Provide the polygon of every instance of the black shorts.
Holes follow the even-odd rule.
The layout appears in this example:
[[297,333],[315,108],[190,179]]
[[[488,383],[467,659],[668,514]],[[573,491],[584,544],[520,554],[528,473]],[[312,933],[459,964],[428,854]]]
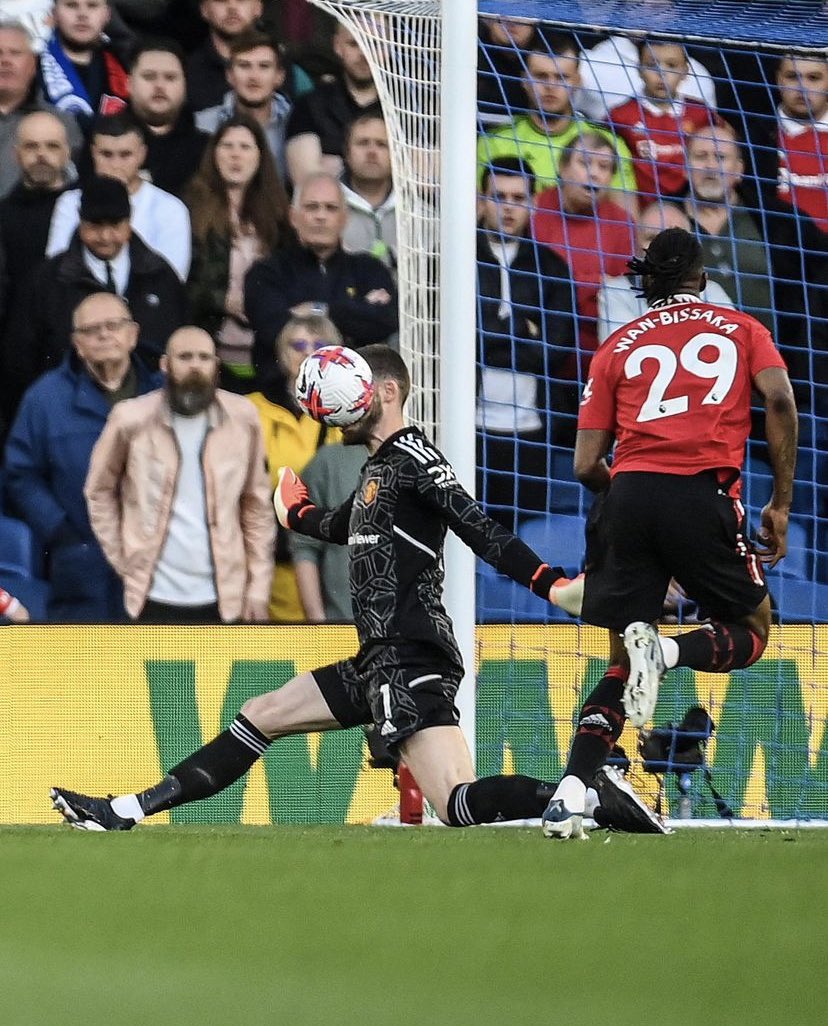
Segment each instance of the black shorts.
[[587,522],[585,591],[582,618],[589,623],[620,631],[633,621],[653,622],[659,619],[670,580],[674,578],[699,606],[701,615],[729,623],[751,614],[768,594],[762,567],[748,536],[748,527],[741,501],[728,495],[726,485],[720,485],[715,471],[689,476],[639,472],[617,473],[609,490],[596,499]]
[[343,728],[374,723],[385,743],[392,748],[411,735],[427,727],[459,724],[459,713],[453,701],[464,673],[439,650],[424,646],[375,645],[351,658],[311,671],[333,715]]

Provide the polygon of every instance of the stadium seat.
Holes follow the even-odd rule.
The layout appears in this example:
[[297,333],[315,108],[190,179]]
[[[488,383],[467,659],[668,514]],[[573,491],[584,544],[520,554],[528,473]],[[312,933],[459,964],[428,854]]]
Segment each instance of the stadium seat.
[[560,564],[573,573],[577,573],[582,567],[585,543],[584,538],[584,518],[577,516],[561,515],[553,513],[545,517],[532,518],[521,525],[518,532],[522,540],[551,564]]
[[571,620],[568,614],[544,601],[528,589],[499,573],[483,561],[477,560],[477,619],[479,623],[543,623]]
[[828,585],[814,583],[810,581],[787,578],[780,578],[768,581],[778,612],[780,622],[828,623]]
[[25,576],[38,577],[41,563],[39,548],[31,529],[22,521],[0,514],[0,573],[19,573]]
[[578,483],[567,481],[551,480],[551,491],[550,512],[555,513],[579,513],[581,508],[582,488]]
[[31,620],[35,622],[47,622],[47,605],[49,590],[47,582],[25,574],[4,571],[0,571],[0,585],[16,597],[28,610]]

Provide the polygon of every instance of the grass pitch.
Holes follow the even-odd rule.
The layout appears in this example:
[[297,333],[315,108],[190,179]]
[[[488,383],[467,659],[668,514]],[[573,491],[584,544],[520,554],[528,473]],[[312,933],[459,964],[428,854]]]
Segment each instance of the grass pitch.
[[63,827],[0,829],[0,1023],[4,1026],[256,1026],[260,1024],[362,1026],[495,1026],[549,1023],[666,1026],[693,1023],[805,1026],[825,1022],[828,832],[684,832],[668,838],[595,834],[588,843],[553,843],[522,829],[231,828],[153,827],[122,834],[84,834]]

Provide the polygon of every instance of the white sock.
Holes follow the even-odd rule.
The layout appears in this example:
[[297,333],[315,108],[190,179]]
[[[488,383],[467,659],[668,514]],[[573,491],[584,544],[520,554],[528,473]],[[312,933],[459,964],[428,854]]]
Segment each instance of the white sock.
[[665,664],[666,669],[671,669],[677,666],[679,656],[679,649],[676,640],[670,637],[661,637],[660,635],[659,640]]
[[145,814],[135,794],[124,795],[110,800],[111,807],[115,814],[125,819],[132,819],[137,823],[141,821],[145,818]]
[[559,783],[553,797],[563,800],[566,807],[572,812],[583,813],[585,805],[586,793],[586,785],[577,777],[573,775],[566,775]]
[[600,805],[600,799],[597,791],[593,788],[586,788],[585,805],[584,811],[586,816],[593,817],[595,809]]

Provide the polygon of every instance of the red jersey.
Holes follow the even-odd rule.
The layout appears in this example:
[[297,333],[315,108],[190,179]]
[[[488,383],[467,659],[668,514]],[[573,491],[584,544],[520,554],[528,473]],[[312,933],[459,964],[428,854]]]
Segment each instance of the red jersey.
[[828,233],[828,112],[817,122],[803,122],[794,120],[780,111],[778,136],[779,162],[778,197],[811,217],[822,231]]
[[548,246],[566,262],[570,269],[576,289],[577,308],[579,316],[579,345],[581,350],[591,354],[598,346],[597,320],[598,312],[597,296],[604,275],[619,276],[627,272],[627,264],[635,250],[635,226],[630,214],[623,208],[609,200],[601,200],[594,211],[587,214],[570,214],[562,211],[559,187],[553,186],[537,195],[533,226],[533,233],[536,240]]
[[578,428],[612,431],[616,440],[612,471],[644,471],[688,475],[715,468],[741,468],[751,424],[750,412],[752,382],[763,369],[786,366],[767,329],[749,314],[703,302],[693,295],[680,295],[612,333],[593,357],[588,382],[581,400]]
[[616,132],[627,144],[632,154],[638,190],[649,197],[675,196],[687,185],[685,142],[688,135],[703,127],[724,124],[718,115],[703,104],[679,100],[667,108],[658,105],[644,97],[634,97],[612,110],[608,118]]

